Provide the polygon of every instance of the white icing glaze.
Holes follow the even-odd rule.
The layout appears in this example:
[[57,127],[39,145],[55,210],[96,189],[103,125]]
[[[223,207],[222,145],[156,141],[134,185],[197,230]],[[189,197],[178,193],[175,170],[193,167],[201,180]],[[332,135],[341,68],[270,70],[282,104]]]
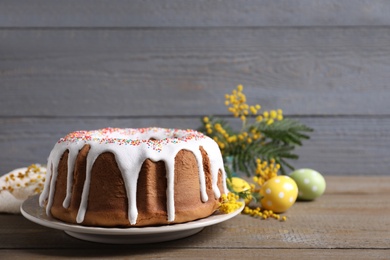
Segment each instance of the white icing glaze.
[[208,198],[206,191],[206,183],[201,154],[199,149],[201,145],[209,156],[211,168],[212,186],[216,199],[221,196],[217,183],[219,170],[222,171],[224,189],[226,193],[226,175],[224,170],[222,157],[218,145],[210,138],[194,130],[187,130],[156,128],[127,129],[111,128],[105,128],[100,130],[72,132],[58,141],[49,155],[46,181],[44,189],[40,197],[40,206],[43,207],[47,200],[46,212],[49,216],[53,201],[58,165],[63,153],[68,149],[68,168],[66,196],[63,203],[64,208],[69,207],[70,203],[74,166],[75,160],[81,148],[87,144],[91,146],[87,156],[86,169],[86,178],[83,189],[80,207],[76,219],[77,223],[83,222],[87,207],[92,167],[96,159],[101,153],[110,152],[114,154],[125,184],[128,200],[128,213],[130,225],[136,224],[138,213],[136,204],[137,182],[139,173],[143,163],[148,158],[154,162],[161,161],[165,163],[167,178],[167,206],[168,222],[174,221],[175,217],[174,192],[174,160],[178,152],[183,149],[191,151],[196,158],[199,170],[200,190],[202,202],[206,202]]

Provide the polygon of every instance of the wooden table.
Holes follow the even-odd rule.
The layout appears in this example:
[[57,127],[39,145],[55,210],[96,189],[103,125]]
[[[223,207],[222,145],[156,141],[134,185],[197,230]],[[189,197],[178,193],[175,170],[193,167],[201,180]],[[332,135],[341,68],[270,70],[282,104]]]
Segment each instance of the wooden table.
[[283,222],[272,219],[264,220],[257,219],[244,215],[240,215],[228,221],[203,229],[200,233],[184,239],[162,243],[139,245],[111,245],[82,241],[68,236],[64,232],[43,227],[27,220],[20,215],[0,214],[0,259],[29,258],[49,259],[63,257],[84,257],[125,258],[198,259],[206,258],[221,259],[257,259],[262,258],[305,259],[309,258],[324,259],[390,259],[390,177],[332,177],[326,177],[327,183],[327,189],[325,194],[317,200],[312,202],[298,202],[286,213],[288,220]]

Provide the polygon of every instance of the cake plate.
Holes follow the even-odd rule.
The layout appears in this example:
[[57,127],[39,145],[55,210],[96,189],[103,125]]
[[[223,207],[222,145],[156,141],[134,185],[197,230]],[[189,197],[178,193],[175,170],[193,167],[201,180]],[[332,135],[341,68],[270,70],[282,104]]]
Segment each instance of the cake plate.
[[46,227],[62,230],[70,236],[83,240],[95,242],[117,244],[137,244],[163,242],[187,237],[195,234],[201,231],[205,227],[217,224],[223,222],[232,218],[239,214],[244,208],[244,202],[241,208],[229,214],[224,214],[217,212],[206,218],[201,219],[185,223],[150,227],[111,228],[92,227],[70,224],[58,220],[46,215],[45,209],[39,206],[39,195],[35,195],[27,199],[21,206],[21,212],[24,217],[31,221]]

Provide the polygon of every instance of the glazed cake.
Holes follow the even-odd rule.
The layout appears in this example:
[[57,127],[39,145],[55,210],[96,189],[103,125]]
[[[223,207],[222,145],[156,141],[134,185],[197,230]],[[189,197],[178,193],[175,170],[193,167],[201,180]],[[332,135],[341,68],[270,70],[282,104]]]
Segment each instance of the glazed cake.
[[220,195],[227,192],[222,156],[217,144],[210,138],[194,130],[187,130],[156,128],[147,128],[135,129],[106,128],[92,131],[78,131],[70,133],[56,143],[48,158],[46,183],[39,199],[40,206],[46,208],[46,214],[68,223],[91,226],[112,227],[122,227],[163,225],[191,221],[211,215],[218,208]]

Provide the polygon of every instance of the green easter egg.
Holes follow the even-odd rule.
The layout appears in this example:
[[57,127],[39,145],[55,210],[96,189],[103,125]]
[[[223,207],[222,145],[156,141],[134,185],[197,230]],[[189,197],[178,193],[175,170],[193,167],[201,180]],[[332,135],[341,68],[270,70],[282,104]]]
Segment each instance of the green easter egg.
[[326,183],[324,177],[318,172],[314,170],[310,169],[301,169],[293,171],[289,176],[296,182],[298,188],[298,200],[313,200],[317,198],[323,194],[326,188]]

